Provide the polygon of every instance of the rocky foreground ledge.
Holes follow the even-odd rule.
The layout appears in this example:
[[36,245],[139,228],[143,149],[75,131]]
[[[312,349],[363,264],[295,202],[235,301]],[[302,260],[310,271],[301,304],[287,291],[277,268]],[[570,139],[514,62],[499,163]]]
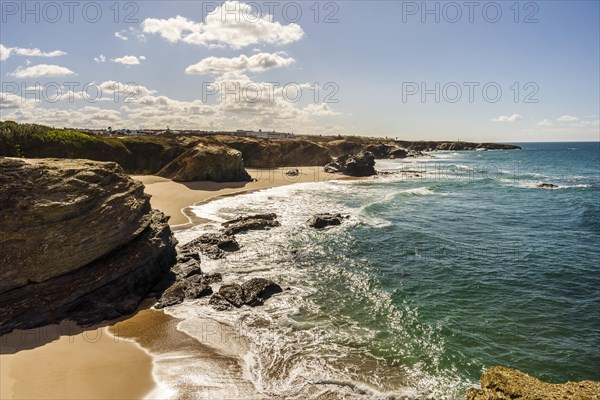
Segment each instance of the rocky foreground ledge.
[[481,378],[481,389],[471,389],[467,396],[467,400],[587,400],[600,399],[600,382],[585,381],[575,382],[569,382],[562,384],[552,384],[543,382],[523,372],[514,369],[496,366],[485,372]]
[[0,158],[0,335],[17,329],[31,328],[70,319],[82,325],[92,324],[133,312],[139,303],[175,262],[176,255],[175,242],[164,214],[151,208],[148,195],[144,193],[143,184],[128,177],[116,163],[73,159],[34,159]]

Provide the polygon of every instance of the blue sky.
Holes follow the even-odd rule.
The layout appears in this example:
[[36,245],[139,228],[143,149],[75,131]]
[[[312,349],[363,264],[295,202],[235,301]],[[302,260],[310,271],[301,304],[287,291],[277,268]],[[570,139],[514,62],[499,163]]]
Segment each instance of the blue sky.
[[189,128],[202,129],[260,129],[312,134],[345,134],[383,136],[413,139],[491,141],[548,141],[599,140],[600,1],[462,2],[345,1],[341,2],[201,2],[197,1],[75,2],[71,11],[64,3],[28,2],[26,11],[22,2],[1,2],[0,52],[1,118],[69,127]]

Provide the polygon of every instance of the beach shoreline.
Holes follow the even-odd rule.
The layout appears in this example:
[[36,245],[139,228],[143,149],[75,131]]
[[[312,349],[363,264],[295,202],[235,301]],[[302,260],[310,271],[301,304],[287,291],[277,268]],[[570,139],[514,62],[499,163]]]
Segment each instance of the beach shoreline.
[[[0,398],[7,399],[43,398],[48,399],[81,399],[162,398],[169,397],[171,390],[156,375],[157,368],[164,371],[160,366],[169,365],[169,354],[180,352],[185,347],[189,357],[191,369],[195,364],[202,365],[206,381],[201,385],[210,397],[237,396],[241,395],[245,398],[261,398],[248,378],[243,359],[248,346],[243,337],[235,333],[233,327],[207,318],[203,323],[214,331],[236,338],[237,345],[233,347],[208,335],[201,340],[192,337],[177,328],[179,320],[162,311],[150,309],[152,303],[151,299],[144,301],[136,313],[130,316],[89,328],[81,328],[70,322],[33,329],[13,332],[0,338],[0,367],[3,384]],[[151,195],[151,206],[171,217],[169,223],[174,230],[186,229],[206,221],[194,216],[191,207],[228,196],[234,196],[259,190],[298,183],[319,182],[342,179],[360,179],[337,174],[324,173],[322,167],[298,166],[270,169],[247,169],[254,181],[217,183],[207,181],[182,183],[151,175],[131,175],[145,185],[145,192]],[[296,169],[299,175],[289,175],[285,173]],[[178,395],[190,388],[178,387]]]
[[[348,176],[337,173],[325,173],[322,167],[308,166],[294,166],[268,169],[247,168],[247,170],[253,180],[249,182],[225,182],[221,183],[209,181],[181,182],[176,182],[172,180],[152,175],[131,175],[131,177],[142,182],[145,186],[145,192],[152,196],[150,201],[153,207],[161,211],[170,217],[169,226],[178,230],[188,228],[206,221],[195,216],[191,211],[191,207],[207,203],[223,197],[238,195],[264,189],[299,183],[320,182],[335,180],[348,180],[363,179]],[[298,176],[286,175],[286,172],[298,170]]]

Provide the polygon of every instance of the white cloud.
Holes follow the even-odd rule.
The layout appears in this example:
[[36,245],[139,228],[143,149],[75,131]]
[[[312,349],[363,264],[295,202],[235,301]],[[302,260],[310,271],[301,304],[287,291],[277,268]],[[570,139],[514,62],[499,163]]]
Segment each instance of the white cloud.
[[15,94],[11,93],[0,92],[0,109],[5,110],[17,109],[27,107],[32,105],[33,100],[25,98]]
[[98,63],[102,63],[106,62],[106,57],[102,54],[98,55],[100,56],[94,58],[94,61]]
[[12,50],[11,48],[8,48],[0,44],[0,61],[3,61],[9,58],[11,54]]
[[140,64],[140,60],[145,60],[145,57],[143,56],[138,57],[130,55],[127,55],[122,57],[111,60],[114,62],[119,63],[126,65],[136,65]]
[[522,119],[521,115],[517,114],[514,114],[510,116],[505,115],[501,115],[492,119],[491,121],[496,122],[514,122],[519,121]]
[[549,119],[545,119],[540,121],[535,125],[542,126],[552,126],[552,121]]
[[114,33],[115,38],[125,41],[126,41],[131,37],[136,37],[141,41],[145,41],[145,36],[144,34],[140,32],[138,28],[131,27],[128,29],[122,30]]
[[114,36],[119,39],[126,41],[128,40],[128,38],[124,33],[120,32],[115,32]]
[[12,55],[24,56],[29,57],[56,57],[68,54],[67,53],[59,50],[49,51],[51,52],[45,52],[37,48],[29,48],[11,47],[13,48],[6,47],[0,44],[0,60],[6,60]]
[[296,61],[293,58],[284,56],[284,53],[260,53],[250,56],[242,55],[232,58],[227,58],[209,57],[202,60],[198,63],[187,67],[185,71],[188,74],[201,74],[210,73],[219,74],[231,72],[236,72],[241,73],[246,71],[255,72],[259,72],[274,68],[285,67]]
[[59,50],[52,51],[48,52],[44,52],[37,48],[30,49],[28,48],[19,48],[17,47],[12,49],[14,53],[21,56],[38,57],[56,57],[68,54],[67,53]]
[[74,74],[75,73],[67,68],[55,65],[42,64],[31,67],[25,68],[20,67],[9,75],[19,78],[29,78],[46,77],[50,77],[65,76]]
[[174,43],[180,41],[187,43],[212,47],[226,45],[236,49],[246,46],[259,43],[280,44],[286,44],[300,40],[305,33],[300,26],[294,23],[286,25],[274,21],[272,15],[261,15],[253,13],[251,5],[235,1],[227,1],[206,16],[205,22],[199,23],[180,16],[167,19],[161,19],[149,18],[143,21],[142,28],[145,33],[158,34],[170,42]]
[[558,123],[559,122],[571,122],[578,121],[579,119],[579,118],[574,116],[568,115],[563,115],[557,118]]

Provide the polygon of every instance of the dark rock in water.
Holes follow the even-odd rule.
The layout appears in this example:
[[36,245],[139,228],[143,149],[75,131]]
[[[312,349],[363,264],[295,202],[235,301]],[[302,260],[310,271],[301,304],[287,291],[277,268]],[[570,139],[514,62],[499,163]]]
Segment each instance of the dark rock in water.
[[199,261],[192,259],[187,259],[189,260],[177,264],[171,269],[173,273],[175,273],[177,277],[188,278],[194,275],[198,275],[202,273]]
[[195,275],[190,278],[176,281],[174,284],[164,291],[155,307],[159,309],[169,306],[175,305],[180,303],[187,299],[195,299],[212,294],[212,289],[209,285],[208,282],[199,275]]
[[591,400],[600,398],[600,382],[585,381],[575,382],[569,382],[562,384],[552,384],[543,382],[527,374],[515,369],[495,366],[484,373],[481,377],[481,390],[474,389],[470,389],[467,395],[467,400],[508,400],[512,399],[533,400],[580,400],[587,399]]
[[221,287],[218,293],[230,303],[236,307],[241,307],[244,303],[244,295],[243,290],[241,286],[237,284],[229,284],[221,286]]
[[400,148],[398,148],[389,152],[389,158],[397,159],[406,158],[409,156],[409,152],[407,150]]
[[210,284],[213,283],[217,283],[222,281],[222,275],[219,273],[214,273],[212,274],[208,274],[203,276],[203,278],[206,282]]
[[232,309],[234,306],[225,298],[219,293],[214,293],[211,297],[209,301],[209,305],[211,305],[215,310],[220,311],[224,311]]
[[317,229],[321,229],[327,226],[340,225],[344,219],[349,217],[347,216],[343,216],[340,214],[335,214],[325,213],[323,214],[319,214],[315,215],[308,220],[307,223],[309,226]]
[[224,285],[220,288],[219,292],[214,294],[208,303],[218,310],[226,310],[234,307],[238,308],[243,305],[256,306],[261,305],[274,294],[278,293],[282,291],[281,287],[275,283],[267,279],[261,278],[254,278],[240,285],[238,284],[230,284]]
[[245,232],[249,230],[264,230],[280,226],[280,223],[276,219],[277,217],[275,213],[268,213],[266,214],[259,214],[239,217],[235,219],[226,222],[222,224],[225,229],[223,231],[225,235],[231,236],[238,233]]
[[234,237],[225,234],[211,233],[206,233],[180,247],[180,254],[184,254],[201,253],[213,259],[220,259],[224,257],[226,252],[231,252],[239,250],[239,245]]
[[299,170],[295,168],[296,169],[292,169],[285,172],[285,175],[290,176],[299,176],[300,172]]
[[176,259],[174,239],[167,223],[168,219],[160,212],[152,209],[142,184],[130,178],[114,163],[61,159],[24,159],[0,158],[0,266],[0,334],[17,329],[33,328],[70,319],[81,325],[92,324],[133,312],[152,287],[166,275]]
[[274,294],[282,291],[281,287],[272,281],[262,278],[253,278],[241,285],[243,292],[243,299],[245,304],[252,306],[262,305],[264,301]]
[[325,172],[330,173],[342,173],[346,175],[359,177],[362,176],[369,176],[377,174],[374,168],[375,162],[375,158],[373,153],[367,151],[352,155],[346,155],[339,157],[324,167]]
[[549,183],[543,183],[538,185],[537,184],[537,188],[546,189],[551,189],[558,188],[558,185],[553,184]]

